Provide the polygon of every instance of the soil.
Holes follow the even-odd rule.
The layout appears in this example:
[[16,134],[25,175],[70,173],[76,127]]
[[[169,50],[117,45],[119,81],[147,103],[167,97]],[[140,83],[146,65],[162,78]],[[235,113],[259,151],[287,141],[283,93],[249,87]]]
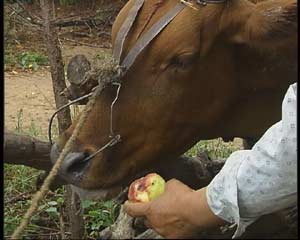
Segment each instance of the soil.
[[[49,120],[56,108],[55,106],[50,69],[49,67],[42,67],[35,71],[24,71],[14,66],[8,66],[7,70],[4,75],[5,115],[5,130],[16,130],[17,125],[23,132],[29,132],[31,128],[35,127],[38,131],[40,136],[46,136]],[[70,59],[77,54],[84,54],[90,61],[93,65],[95,58],[99,55],[106,54],[112,50],[99,48],[100,45],[110,45],[110,37],[111,25],[119,9],[125,4],[125,0],[113,1],[109,0],[87,2],[82,0],[78,4],[62,7],[56,3],[55,14],[58,20],[73,17],[85,17],[94,15],[98,11],[104,11],[102,15],[103,19],[103,23],[96,26],[77,26],[57,28],[57,30],[60,40],[63,58],[65,65],[67,65]],[[19,9],[18,4],[7,5],[4,7],[8,12],[6,16],[7,29],[6,48],[16,55],[23,52],[37,52],[46,56],[46,46],[42,34],[25,21],[12,21],[18,19],[19,15],[16,15],[14,9]],[[25,8],[34,16],[40,17],[40,8],[34,4],[24,4]],[[99,32],[104,33],[99,37]],[[26,10],[24,13],[26,17]]]
[[[22,129],[28,132],[33,123],[37,129],[40,130],[41,135],[45,135],[47,131],[49,120],[55,110],[55,106],[50,69],[49,67],[44,67],[35,72],[17,71],[5,72],[5,116],[5,130],[15,130],[17,125],[22,125]],[[65,63],[68,63],[71,58],[77,54],[83,54],[92,62],[95,57],[99,54],[107,53],[110,50],[84,46],[64,45],[62,49],[63,58]]]

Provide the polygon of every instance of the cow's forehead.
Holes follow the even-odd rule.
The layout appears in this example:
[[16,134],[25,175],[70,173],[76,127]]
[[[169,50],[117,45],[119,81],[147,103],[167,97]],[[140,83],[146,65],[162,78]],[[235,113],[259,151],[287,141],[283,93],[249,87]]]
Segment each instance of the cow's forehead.
[[[191,53],[198,51],[201,43],[200,39],[201,31],[207,26],[209,28],[217,28],[218,24],[218,14],[220,14],[220,6],[209,6],[201,8],[197,10],[187,7],[181,12],[176,17],[156,38],[149,46],[151,49],[150,55],[156,55],[159,59],[154,59],[157,60],[168,57],[170,55],[192,52]],[[165,5],[153,13],[153,3],[150,1],[146,1],[145,5],[142,9],[130,32],[125,44],[124,53],[128,53],[135,44],[138,38],[144,34],[162,17],[179,1],[166,1]],[[208,39],[209,41],[213,41],[213,39]]]
[[155,60],[164,59],[175,54],[178,55],[186,53],[193,53],[199,50],[200,44],[200,29],[198,32],[197,26],[180,21],[180,19],[177,19],[169,25],[153,42],[149,47],[150,49],[148,54],[154,55],[153,57],[157,56],[160,59],[153,59]]

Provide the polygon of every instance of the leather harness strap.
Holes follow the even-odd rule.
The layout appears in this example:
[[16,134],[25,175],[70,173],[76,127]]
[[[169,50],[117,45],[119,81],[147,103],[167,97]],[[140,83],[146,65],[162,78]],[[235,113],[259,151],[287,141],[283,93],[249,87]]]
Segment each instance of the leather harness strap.
[[138,14],[144,3],[144,0],[136,0],[133,7],[130,9],[128,15],[126,19],[123,23],[118,33],[115,41],[115,45],[113,51],[113,57],[119,64],[121,56],[123,50],[123,46],[126,38]]
[[[133,47],[121,63],[121,57],[123,50],[123,46],[126,38],[133,24],[136,19],[139,12],[144,4],[145,0],[135,0],[133,7],[129,11],[128,15],[121,27],[117,35],[113,51],[113,56],[116,61],[123,69],[123,73],[124,75],[131,66],[132,66],[136,59],[139,55],[160,32],[181,12],[187,5],[182,3],[183,1],[177,4],[165,15],[156,23],[139,39],[137,41]],[[214,4],[223,3],[227,0],[197,0],[196,3],[203,6],[207,4]]]
[[184,4],[179,3],[173,8],[156,23],[149,29],[149,31],[144,34],[136,43],[125,58],[122,63],[121,66],[125,67],[125,72],[130,68],[138,56],[159,33],[186,7]]
[[196,3],[201,5],[205,5],[204,6],[208,4],[221,4],[225,2],[226,1],[228,0],[197,0]]
[[120,60],[123,50],[123,46],[126,38],[137,16],[145,1],[146,0],[136,0],[133,6],[129,11],[128,15],[121,27],[117,35],[114,46],[113,55],[114,59],[118,62],[123,69],[123,74],[130,68],[138,56],[148,45],[176,16],[180,12],[186,7],[183,3],[179,3],[174,7],[156,23],[139,39],[134,46],[129,52],[122,62],[120,64],[121,58]]

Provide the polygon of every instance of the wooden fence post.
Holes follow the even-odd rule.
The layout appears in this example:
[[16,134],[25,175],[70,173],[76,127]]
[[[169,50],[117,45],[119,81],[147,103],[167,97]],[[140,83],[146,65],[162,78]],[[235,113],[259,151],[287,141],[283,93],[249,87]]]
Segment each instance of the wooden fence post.
[[[69,102],[65,97],[60,94],[66,87],[64,67],[61,50],[59,46],[58,36],[56,32],[55,28],[51,23],[53,16],[53,0],[40,0],[40,3],[43,15],[44,21],[44,27],[45,39],[47,47],[48,56],[51,69],[51,74],[56,105],[57,109]],[[74,239],[82,239],[84,235],[84,226],[83,217],[80,210],[80,200],[72,190],[70,186],[66,186],[66,201],[68,216],[70,224],[71,238]],[[58,114],[58,119],[59,133],[61,133],[68,128],[71,124],[71,117],[70,110],[71,109],[67,108]]]

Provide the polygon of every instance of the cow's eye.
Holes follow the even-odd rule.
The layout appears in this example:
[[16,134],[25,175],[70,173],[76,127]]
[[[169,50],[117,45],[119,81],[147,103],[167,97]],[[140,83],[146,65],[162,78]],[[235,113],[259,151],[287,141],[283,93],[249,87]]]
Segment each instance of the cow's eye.
[[194,55],[189,54],[187,55],[181,55],[175,56],[171,59],[170,64],[171,67],[173,67],[184,70],[191,66],[192,66],[196,59],[197,55],[193,54]]

